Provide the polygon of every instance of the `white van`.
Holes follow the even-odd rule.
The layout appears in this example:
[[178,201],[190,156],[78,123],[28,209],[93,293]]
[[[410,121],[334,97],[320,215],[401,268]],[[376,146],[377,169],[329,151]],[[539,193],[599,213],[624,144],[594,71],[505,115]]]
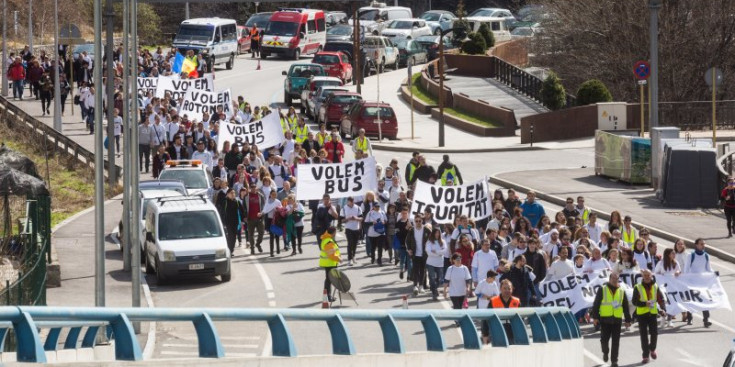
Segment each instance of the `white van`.
[[496,44],[502,42],[511,41],[511,35],[509,30],[508,30],[505,18],[497,17],[480,17],[467,17],[465,18],[469,24],[472,32],[477,32],[482,24],[488,24],[488,26],[493,33]]
[[196,276],[220,276],[223,283],[231,280],[231,255],[227,246],[224,229],[217,208],[203,196],[191,196],[189,197],[176,197],[160,198],[150,201],[147,205],[145,223],[145,266],[147,274],[156,274],[158,285],[167,283],[172,278]]
[[[409,18],[413,18],[412,10],[408,7],[392,6],[388,6],[384,3],[375,1],[366,7],[361,7],[358,11],[358,16],[361,26],[364,26],[367,31],[375,35],[380,35],[382,31],[392,20]],[[350,19],[349,24],[353,24],[354,19]]]
[[325,15],[322,10],[295,8],[287,8],[273,13],[269,21],[268,26],[264,32],[261,47],[261,58],[266,59],[270,54],[282,55],[297,60],[304,54],[313,54],[322,50],[326,41],[326,30]]
[[175,37],[172,46],[177,48],[182,55],[185,55],[186,51],[192,50],[196,53],[205,53],[210,55],[212,65],[225,63],[227,69],[232,69],[238,48],[238,39],[237,24],[235,20],[231,19],[224,19],[223,18],[199,18],[184,20],[181,24]]

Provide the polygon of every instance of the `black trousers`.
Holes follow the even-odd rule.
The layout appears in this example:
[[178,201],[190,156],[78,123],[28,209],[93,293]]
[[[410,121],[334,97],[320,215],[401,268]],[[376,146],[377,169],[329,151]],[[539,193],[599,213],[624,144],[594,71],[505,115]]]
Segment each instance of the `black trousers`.
[[360,230],[345,229],[345,233],[347,238],[348,248],[347,247],[348,257],[348,261],[355,259],[356,248],[361,234]]
[[426,270],[425,268],[426,264],[426,260],[421,256],[412,256],[413,266],[413,285],[416,286],[422,287],[425,285],[426,275]]
[[276,253],[280,254],[280,236],[276,236],[275,234],[270,231],[270,227],[273,221],[273,219],[265,217],[265,225],[267,230],[269,234],[269,238],[270,254],[272,257],[274,254],[274,240],[275,242],[275,247]]
[[[648,358],[651,351],[656,351],[658,333],[657,326],[657,315],[648,313],[650,314],[639,315],[637,316],[641,343],[642,355],[643,358]],[[650,340],[648,339],[650,334]]]
[[226,228],[225,233],[226,231],[226,240],[228,248],[229,248],[230,254],[233,254],[237,237],[237,229],[235,228]]
[[149,144],[139,144],[139,166],[140,170],[146,169],[145,170],[146,174],[147,173],[149,172],[150,162],[150,154],[151,148]]
[[51,92],[49,91],[41,91],[39,92],[41,100],[42,110],[45,114],[50,114],[50,107],[52,96]]
[[724,211],[726,219],[726,223],[728,231],[728,234],[731,235],[735,232],[735,208],[724,207]]
[[324,267],[325,273],[324,289],[327,290],[327,293],[330,298],[331,296],[331,283],[329,279],[329,272],[336,267]]
[[[622,321],[612,323],[606,323],[600,322],[601,330],[601,347],[603,354],[610,354],[610,361],[617,364],[618,358],[620,337],[621,331]],[[610,340],[612,337],[612,350],[610,350]]]
[[386,240],[386,235],[381,235],[377,237],[371,237],[372,244],[374,252],[377,248],[378,254],[377,261],[379,265],[383,265],[382,264],[383,251],[386,250],[387,253]]

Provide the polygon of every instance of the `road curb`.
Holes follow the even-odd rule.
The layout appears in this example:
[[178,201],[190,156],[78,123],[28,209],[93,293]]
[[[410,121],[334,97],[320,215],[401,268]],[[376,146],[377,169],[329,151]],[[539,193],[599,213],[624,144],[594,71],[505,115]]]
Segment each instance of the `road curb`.
[[[520,184],[515,182],[497,177],[498,174],[489,177],[490,182],[497,185],[508,188],[512,188],[519,192],[526,193],[533,190],[538,198],[563,207],[566,203],[566,199],[554,196]],[[632,224],[637,228],[646,227],[652,235],[674,242],[679,239],[683,239],[688,248],[694,248],[694,240],[680,236],[664,230],[646,225],[633,220]],[[711,246],[709,246],[706,251],[716,257],[728,262],[735,263],[735,255]],[[606,213],[591,207],[587,207],[600,218],[609,221],[610,217],[609,213]]]
[[539,147],[516,147],[494,148],[472,149],[454,149],[437,147],[435,148],[413,147],[387,145],[385,144],[371,142],[373,150],[376,150],[398,152],[408,152],[419,151],[423,153],[477,153],[498,152],[521,151],[549,150],[547,148]]

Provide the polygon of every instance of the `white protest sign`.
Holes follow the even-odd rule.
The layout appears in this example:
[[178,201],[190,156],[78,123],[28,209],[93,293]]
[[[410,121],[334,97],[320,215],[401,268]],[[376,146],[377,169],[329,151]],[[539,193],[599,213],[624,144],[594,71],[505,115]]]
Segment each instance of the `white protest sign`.
[[214,91],[213,75],[209,73],[204,75],[204,77],[196,79],[180,79],[165,77],[159,77],[155,96],[159,98],[164,98],[167,92],[171,94],[171,97],[175,100],[177,100],[184,97],[188,89],[196,89],[210,91]]
[[[666,308],[668,314],[675,314],[685,311],[697,312],[721,308],[731,310],[731,305],[718,277],[712,272],[707,274],[682,274],[678,277],[666,275],[656,275],[656,282],[666,298]],[[580,275],[570,275],[561,279],[540,282],[539,287],[541,302],[543,306],[554,306],[569,307],[573,313],[593,306],[595,296],[601,287],[608,281],[610,273],[609,269],[588,274]],[[620,273],[620,285],[626,293],[626,297],[630,302],[635,284],[640,283],[641,272]],[[635,312],[631,306],[630,313]]]
[[158,83],[158,77],[137,77],[137,90],[139,94],[146,96],[150,91],[155,95]]
[[216,113],[219,106],[223,106],[223,110],[228,120],[233,114],[232,101],[231,94],[229,89],[218,92],[209,92],[204,90],[194,89],[189,89],[186,93],[182,104],[178,112],[181,116],[186,115],[191,120],[201,121],[203,117],[203,113],[207,112],[210,116]]
[[459,216],[464,214],[473,219],[478,220],[488,217],[492,212],[488,192],[487,180],[484,178],[472,184],[455,186],[445,186],[433,185],[420,181],[416,181],[416,189],[414,194],[414,198],[411,208],[411,217],[416,213],[422,213],[428,208],[432,210],[434,220],[439,224],[452,223],[455,217]]
[[246,142],[256,145],[262,150],[275,146],[283,142],[285,139],[280,123],[280,119],[278,113],[271,113],[260,120],[244,124],[220,123],[218,142],[218,150],[221,152],[225,142],[229,142],[232,144],[242,144]]
[[297,199],[302,200],[309,200],[322,199],[324,194],[329,194],[332,199],[348,197],[361,197],[368,191],[376,190],[378,186],[376,174],[376,161],[374,157],[369,157],[365,159],[344,163],[322,164],[302,164],[297,167]]

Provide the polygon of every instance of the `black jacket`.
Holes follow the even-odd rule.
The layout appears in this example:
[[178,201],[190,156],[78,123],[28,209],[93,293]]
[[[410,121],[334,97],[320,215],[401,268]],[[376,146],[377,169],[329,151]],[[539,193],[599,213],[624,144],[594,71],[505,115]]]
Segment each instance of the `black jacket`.
[[413,184],[416,180],[420,180],[424,182],[428,182],[429,181],[429,177],[433,174],[435,174],[435,171],[433,167],[428,165],[424,165],[426,166],[420,166],[416,169],[414,174],[410,183]]
[[532,268],[535,276],[534,283],[537,284],[544,280],[546,276],[547,267],[546,262],[542,253],[540,253],[544,250],[538,250],[532,254],[529,250],[524,253],[528,265]]
[[407,250],[412,251],[413,255],[411,256],[416,256],[416,250],[417,246],[421,246],[424,250],[421,256],[425,259],[427,258],[427,254],[425,250],[425,246],[429,238],[431,231],[424,225],[423,230],[421,244],[417,244],[415,238],[414,233],[414,229],[408,230],[406,236],[406,246]]
[[242,204],[237,200],[224,199],[220,206],[220,214],[223,224],[227,230],[236,230],[240,220],[239,215],[242,211]]
[[175,160],[180,159],[185,159],[189,158],[187,150],[185,146],[181,144],[180,150],[180,154],[177,158],[175,146],[171,144],[167,149],[168,154],[170,155],[171,159]]
[[308,156],[308,153],[312,150],[319,152],[320,148],[320,146],[317,140],[310,141],[307,139],[301,144],[302,148],[306,150]]
[[238,165],[242,163],[243,157],[240,152],[234,152],[232,150],[225,154],[224,159],[224,164],[228,171],[229,172],[236,172]]
[[[593,302],[593,306],[590,310],[590,317],[593,319],[598,319],[601,323],[614,324],[619,324],[623,321],[614,317],[600,317],[599,312],[600,307],[603,295],[604,287],[610,287],[609,283],[605,283],[602,288],[598,291]],[[622,307],[623,309],[623,316],[626,323],[630,323],[631,319],[628,308],[628,301],[624,291],[623,293]],[[611,293],[613,293],[613,289],[611,286]],[[614,290],[618,290],[615,287]]]
[[501,281],[505,279],[510,280],[513,285],[513,291],[512,295],[518,298],[521,303],[521,307],[528,307],[531,300],[529,297],[535,298],[535,291],[530,276],[530,270],[525,266],[519,269],[514,265],[512,265],[510,270],[502,275],[500,279]]

